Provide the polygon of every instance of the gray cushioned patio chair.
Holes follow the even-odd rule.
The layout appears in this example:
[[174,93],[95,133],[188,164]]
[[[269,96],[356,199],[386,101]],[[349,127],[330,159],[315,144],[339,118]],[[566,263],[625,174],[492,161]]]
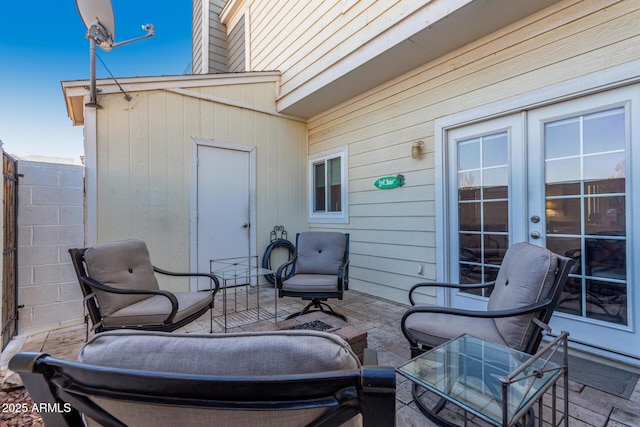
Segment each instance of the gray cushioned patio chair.
[[81,425],[82,416],[91,425],[98,423],[104,426],[265,426],[357,426],[386,427],[395,425],[395,371],[392,367],[363,366],[345,341],[334,335],[322,332],[297,330],[289,331],[223,334],[173,334],[143,331],[112,331],[94,336],[85,346],[78,357],[78,362],[63,361],[39,353],[19,353],[10,360],[10,368],[19,373],[31,397],[38,403],[57,403],[62,410],[42,413],[46,425]]
[[[483,284],[418,283],[409,291],[409,301],[414,306],[405,312],[401,321],[401,328],[410,345],[412,358],[465,333],[530,354],[536,354],[545,330],[550,330],[547,325],[557,304],[563,287],[574,263],[572,259],[558,255],[544,248],[526,243],[516,243],[507,250],[495,281]],[[420,288],[434,286],[462,289],[492,288],[486,312],[416,304],[414,293]],[[447,400],[443,398],[431,408],[420,398],[421,387],[414,383],[412,387],[412,394],[418,409],[437,425],[452,427],[456,425],[440,417],[439,413],[445,406]],[[535,415],[530,411],[528,420],[535,420]]]
[[[213,306],[214,297],[219,288],[218,280],[213,274],[198,273],[178,273],[164,270],[152,265],[146,244],[140,240],[127,240],[101,244],[88,248],[75,248],[69,250],[92,324],[92,328],[96,333],[123,328],[133,329],[173,331],[198,318]],[[210,278],[211,290],[202,292],[171,292],[160,290],[155,273],[173,276],[198,276]]]
[[[413,307],[406,311],[401,322],[401,328],[411,347],[412,357],[416,356],[427,349],[440,345],[465,333],[531,354],[536,352],[542,338],[543,328],[550,319],[574,261],[570,259],[556,254],[544,248],[523,242],[510,246],[505,255],[495,282],[480,284],[419,283],[410,290],[409,299]],[[414,294],[418,289],[432,286],[462,289],[493,288],[485,311],[477,311],[416,304]]]
[[313,311],[322,311],[347,321],[347,317],[342,314],[335,312],[332,307],[323,302],[331,298],[342,300],[344,291],[348,289],[349,243],[349,234],[337,232],[303,232],[296,235],[296,249],[292,257],[285,263],[278,268],[276,275],[276,285],[279,297],[295,297],[311,301],[304,309],[288,316],[287,319],[295,317]]

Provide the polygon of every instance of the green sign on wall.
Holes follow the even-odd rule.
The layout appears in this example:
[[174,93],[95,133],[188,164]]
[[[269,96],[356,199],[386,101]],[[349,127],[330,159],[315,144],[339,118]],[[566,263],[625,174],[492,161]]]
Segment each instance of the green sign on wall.
[[396,176],[390,176],[378,178],[374,183],[375,187],[382,189],[390,189],[398,187],[403,186],[405,182],[403,175],[398,175]]

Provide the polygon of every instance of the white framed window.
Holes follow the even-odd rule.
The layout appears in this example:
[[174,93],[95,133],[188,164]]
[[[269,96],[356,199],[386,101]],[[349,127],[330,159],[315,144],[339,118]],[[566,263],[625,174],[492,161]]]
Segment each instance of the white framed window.
[[337,148],[309,156],[309,222],[314,223],[348,223],[348,152],[347,146]]

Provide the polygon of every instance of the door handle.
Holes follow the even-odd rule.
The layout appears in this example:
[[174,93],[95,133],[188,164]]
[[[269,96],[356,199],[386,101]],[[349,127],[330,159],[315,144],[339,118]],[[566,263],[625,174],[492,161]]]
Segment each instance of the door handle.
[[249,223],[244,223],[242,226],[242,228],[246,228],[245,229],[249,227]]
[[540,233],[536,231],[530,233],[530,237],[537,240],[538,239],[541,237]]

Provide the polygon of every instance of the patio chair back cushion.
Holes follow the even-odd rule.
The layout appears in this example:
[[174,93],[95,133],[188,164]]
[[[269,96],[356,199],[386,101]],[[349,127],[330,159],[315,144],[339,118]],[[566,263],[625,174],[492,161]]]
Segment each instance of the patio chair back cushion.
[[338,232],[303,232],[298,236],[297,249],[296,274],[315,274],[336,275],[344,259],[346,247],[346,238],[345,234]]
[[[101,244],[88,248],[84,254],[86,269],[90,277],[109,286],[116,288],[134,290],[158,290],[159,288],[146,244],[140,240],[128,240]],[[150,297],[146,295],[126,295],[109,293],[96,290],[96,296],[100,305],[102,315],[107,318],[119,310]]]
[[[175,374],[224,376],[228,378],[239,377],[269,378],[280,375],[322,373],[339,370],[361,369],[360,362],[347,343],[337,336],[323,332],[307,331],[292,331],[224,334],[216,335],[182,334],[170,334],[159,332],[113,331],[94,336],[83,349],[78,357],[80,362],[98,366]],[[91,399],[127,425],[153,425],[157,427],[172,425],[204,425],[237,426],[255,425],[279,427],[308,425],[327,412],[327,408],[302,406],[297,410],[277,411],[275,406],[265,408],[242,409],[242,404],[235,410],[223,403],[220,409],[136,402],[131,400],[116,400],[99,397]],[[353,427],[362,425],[362,415],[357,415],[342,425]],[[241,390],[227,389],[226,393],[242,394]]]
[[[518,243],[509,247],[501,266],[493,290],[489,299],[487,308],[492,311],[516,308],[535,303],[547,298],[555,280],[555,272],[558,266],[558,259],[554,253],[544,248],[526,243]],[[536,327],[532,320],[536,313],[516,317],[500,318],[494,319],[498,331],[509,346],[522,351],[531,339]]]

